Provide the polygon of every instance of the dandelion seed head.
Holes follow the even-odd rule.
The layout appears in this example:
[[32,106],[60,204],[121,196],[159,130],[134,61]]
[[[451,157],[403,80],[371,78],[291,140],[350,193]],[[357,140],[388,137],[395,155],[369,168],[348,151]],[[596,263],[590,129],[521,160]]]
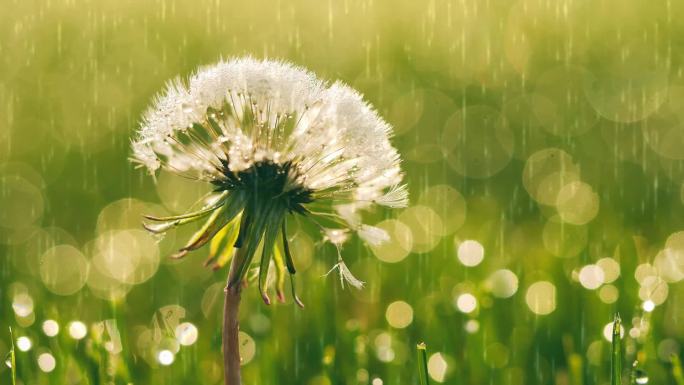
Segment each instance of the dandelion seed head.
[[307,70],[281,61],[259,60],[248,57],[219,62],[215,65],[199,69],[186,83],[178,78],[170,82],[144,115],[137,139],[133,141],[133,159],[153,172],[161,168],[209,180],[219,175],[215,167],[218,160],[227,158],[230,171],[248,170],[254,163],[266,160],[282,163],[296,160],[300,174],[297,182],[313,190],[333,190],[351,200],[374,202],[391,207],[405,207],[407,198],[406,188],[400,184],[402,177],[399,154],[389,142],[391,128],[357,92],[339,81],[329,86]]
[[[344,282],[359,288],[363,283],[354,277],[342,260],[339,250],[352,230],[369,245],[375,246],[390,239],[385,230],[363,224],[361,212],[377,205],[393,208],[407,207],[408,195],[400,165],[400,155],[390,142],[392,128],[358,92],[341,82],[328,83],[302,68],[286,62],[245,57],[227,60],[199,69],[186,80],[174,78],[155,99],[144,115],[132,146],[132,160],[155,174],[159,169],[214,184],[219,200],[202,202],[207,211],[164,221],[146,227],[151,231],[160,233],[170,228],[208,215],[207,223],[216,225],[182,249],[177,258],[197,248],[218,234],[226,235],[228,231],[220,232],[221,226],[243,228],[249,243],[258,242],[262,235],[271,245],[279,232],[284,232],[286,215],[300,214],[311,218],[321,229],[325,240],[338,248],[338,262],[335,266]],[[261,284],[268,281],[265,273],[260,273],[260,289],[266,300]],[[234,222],[223,223],[220,218],[237,218]],[[268,265],[268,252],[260,269]],[[287,265],[290,274],[294,274],[294,266]],[[222,267],[217,261],[213,267]]]

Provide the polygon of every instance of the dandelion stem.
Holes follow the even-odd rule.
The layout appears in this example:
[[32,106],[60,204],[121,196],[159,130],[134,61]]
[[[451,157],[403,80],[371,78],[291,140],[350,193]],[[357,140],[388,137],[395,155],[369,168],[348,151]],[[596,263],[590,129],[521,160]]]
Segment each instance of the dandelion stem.
[[621,385],[622,360],[621,337],[621,320],[619,314],[620,313],[616,313],[614,318],[612,336],[611,370],[611,385]]
[[418,369],[419,373],[420,385],[429,385],[428,373],[427,366],[427,360],[426,343],[422,342],[417,344],[418,362]]
[[241,385],[239,342],[239,324],[238,317],[242,285],[240,284],[230,285],[229,283],[233,281],[239,273],[239,259],[235,255],[232,260],[225,290],[223,324],[223,334],[222,338],[223,342],[224,370],[224,385]]

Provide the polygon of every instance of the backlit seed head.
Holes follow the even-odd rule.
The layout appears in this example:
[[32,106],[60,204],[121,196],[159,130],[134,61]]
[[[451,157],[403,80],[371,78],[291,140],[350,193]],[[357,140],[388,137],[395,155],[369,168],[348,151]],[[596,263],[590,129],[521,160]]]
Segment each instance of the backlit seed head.
[[[389,142],[392,129],[358,93],[341,82],[328,83],[317,78],[309,71],[282,61],[259,60],[248,57],[224,61],[198,70],[186,81],[177,79],[169,83],[145,114],[132,144],[132,160],[154,173],[160,169],[213,184],[214,192],[204,200],[200,210],[175,217],[147,217],[146,229],[160,234],[174,227],[202,219],[206,223],[174,257],[178,258],[211,242],[208,264],[218,269],[234,258],[239,259],[236,284],[245,277],[260,243],[264,245],[259,260],[259,286],[265,301],[270,303],[264,287],[267,282],[275,281],[279,299],[282,293],[282,277],[286,268],[291,276],[296,272],[289,251],[286,221],[290,215],[304,215],[320,227],[323,237],[338,249],[335,267],[343,280],[359,288],[363,283],[353,276],[342,259],[340,249],[347,240],[349,231],[355,231],[368,245],[377,246],[390,238],[383,229],[363,224],[360,212],[376,205],[398,208],[407,206],[408,194],[400,167],[399,153]],[[275,280],[266,280],[271,261],[275,263],[277,275]]]

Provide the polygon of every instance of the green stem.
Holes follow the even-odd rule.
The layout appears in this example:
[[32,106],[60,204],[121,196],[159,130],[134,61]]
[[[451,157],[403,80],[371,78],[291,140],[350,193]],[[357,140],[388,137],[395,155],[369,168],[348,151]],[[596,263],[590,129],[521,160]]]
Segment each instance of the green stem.
[[[239,343],[239,322],[238,318],[242,287],[241,283],[230,285],[230,282],[237,279],[239,259],[237,255],[233,257],[225,290],[223,322],[223,333],[222,338],[224,362],[224,385],[240,385],[241,381]],[[236,250],[236,254],[245,249],[241,249]]]
[[427,364],[427,360],[426,343],[422,342],[418,344],[417,343],[418,364],[419,377],[420,381],[420,385],[429,385],[428,372]]

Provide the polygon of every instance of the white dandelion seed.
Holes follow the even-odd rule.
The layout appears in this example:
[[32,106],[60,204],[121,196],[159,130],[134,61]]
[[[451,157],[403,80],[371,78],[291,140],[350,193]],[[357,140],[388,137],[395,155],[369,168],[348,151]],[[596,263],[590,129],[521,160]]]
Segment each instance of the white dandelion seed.
[[326,276],[336,270],[340,273],[340,282],[343,288],[345,282],[358,289],[362,289],[364,282],[358,279],[353,275],[344,262],[340,256],[337,263],[325,274]]
[[339,246],[345,243],[349,238],[349,229],[332,229],[326,228],[323,230],[324,234],[324,241],[327,241],[334,245]]
[[[228,285],[235,285],[243,279],[261,242],[265,251],[260,258],[259,288],[268,303],[264,285],[272,258],[281,274],[287,268],[291,276],[296,272],[290,255],[286,232],[286,219],[291,215],[302,215],[312,219],[323,231],[325,239],[338,247],[348,239],[348,230],[355,231],[367,243],[375,245],[390,238],[383,230],[362,224],[360,212],[377,204],[393,208],[406,207],[408,196],[400,166],[400,156],[389,140],[392,129],[356,91],[339,82],[329,84],[316,78],[311,72],[285,62],[238,58],[200,69],[186,81],[176,80],[169,83],[145,114],[140,129],[132,143],[133,161],[147,168],[152,174],[161,169],[213,184],[216,192],[206,199],[201,210],[174,217],[159,218],[148,216],[147,229],[157,233],[204,218],[206,222],[175,257],[181,257],[211,241],[209,264],[219,268],[234,256],[239,260],[238,273]],[[340,257],[335,266],[343,279],[358,288],[363,284],[353,276]],[[233,245],[221,245],[225,239],[235,239]]]
[[374,246],[378,246],[390,240],[389,234],[384,230],[380,228],[372,226],[366,225],[361,225],[358,230],[359,237],[370,245]]
[[408,192],[406,184],[398,184],[393,186],[383,195],[375,199],[374,198],[374,203],[384,206],[392,208],[403,208],[407,206],[408,202]]

